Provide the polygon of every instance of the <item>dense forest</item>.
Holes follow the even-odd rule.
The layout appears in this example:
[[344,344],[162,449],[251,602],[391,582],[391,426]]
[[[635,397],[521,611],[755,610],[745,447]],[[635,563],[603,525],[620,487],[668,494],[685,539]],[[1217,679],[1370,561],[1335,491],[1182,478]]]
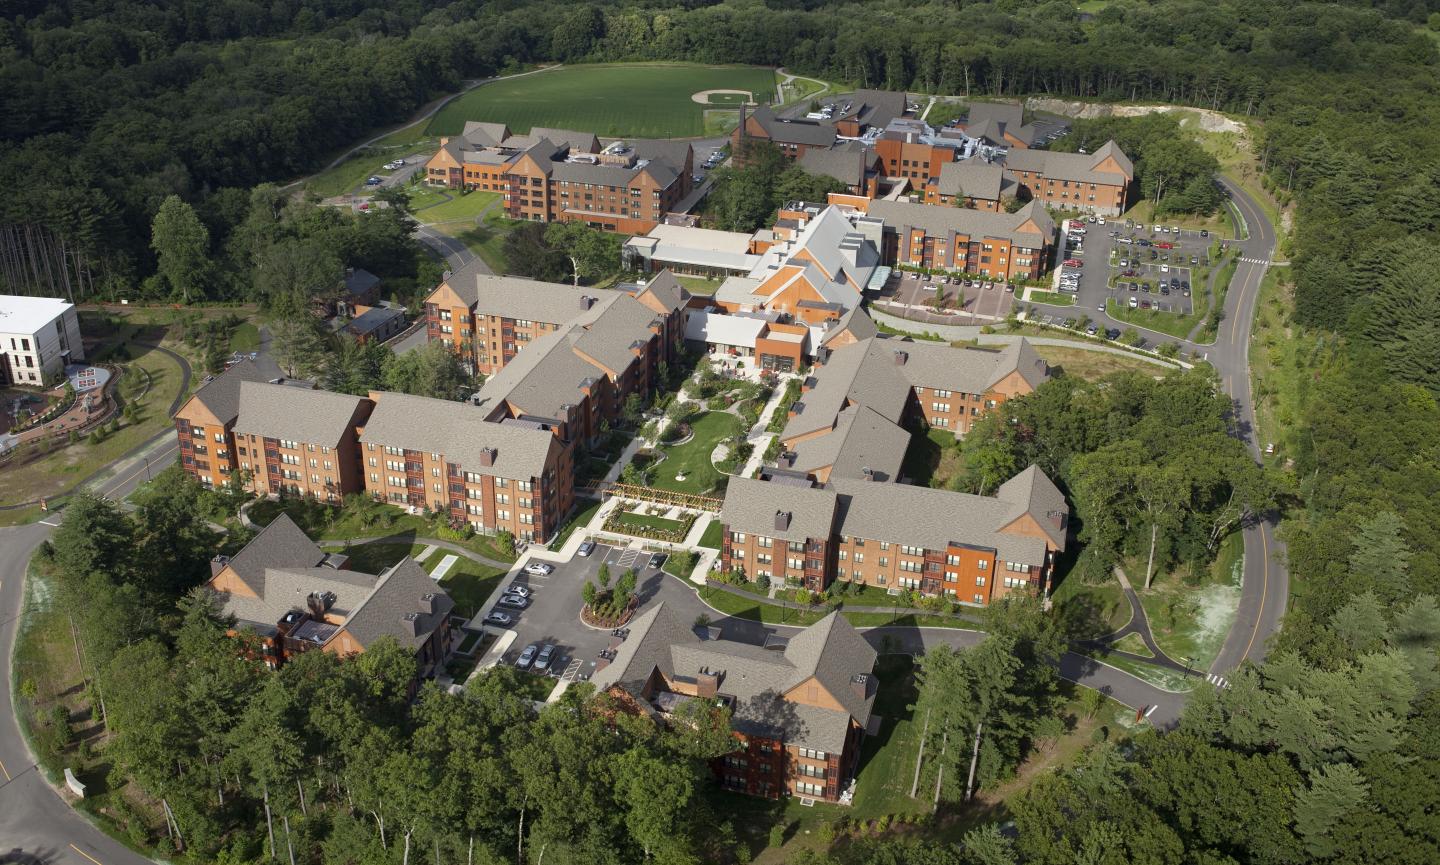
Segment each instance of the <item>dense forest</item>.
[[[471,78],[542,61],[673,59],[769,64],[858,85],[973,95],[1160,101],[1218,109],[1257,120],[1254,144],[1268,188],[1294,209],[1283,289],[1294,298],[1279,402],[1291,478],[1282,501],[1294,598],[1269,662],[1237,673],[1231,690],[1197,692],[1178,731],[1090,749],[1077,769],[1049,776],[1009,804],[1014,833],[980,832],[956,845],[854,844],[835,853],[850,863],[1432,863],[1440,857],[1433,791],[1440,787],[1440,702],[1436,666],[1440,581],[1440,405],[1440,261],[1440,147],[1434,0],[1346,3],[1118,0],[1083,18],[1072,3],[785,0],[726,2],[385,2],[326,0],[167,4],[22,0],[6,5],[0,44],[0,279],[23,288],[67,276],[84,290],[153,292],[164,296],[261,299],[252,226],[266,229],[262,247],[303,242],[328,219],[298,209],[283,217],[251,188],[311,171],[336,150]],[[505,693],[478,694],[478,706],[436,707],[428,693],[412,713],[391,712],[394,672],[338,673],[322,692],[296,672],[261,682],[229,666],[213,616],[184,593],[204,566],[197,552],[167,550],[168,538],[199,544],[201,528],[166,510],[132,517],[92,505],[89,535],[55,540],[53,568],[87,606],[136,624],[134,645],[96,648],[105,663],[150,664],[146,678],[114,664],[114,723],[118,765],[189,808],[181,817],[219,862],[269,859],[258,803],[273,794],[282,814],[305,828],[308,862],[398,861],[406,844],[445,845],[447,861],[465,860],[470,830],[508,861],[678,861],[731,857],[723,818],[698,805],[700,745],[634,730],[586,739],[604,724],[587,712],[551,713],[515,734]],[[1039,425],[1081,509],[1107,491],[1083,480],[1130,470],[1128,446],[1183,474],[1191,466],[1143,423],[1151,397],[1134,385],[1135,406],[1096,405],[1091,389],[1067,384],[1005,407]],[[922,672],[941,692],[976,694],[973,704],[944,703],[956,730],[973,724],[980,705],[1004,726],[995,764],[1011,767],[1034,734],[1022,712],[1049,687],[1008,663],[1020,638],[1042,651],[1045,639],[997,632],[1000,648],[930,661]],[[474,780],[492,808],[440,815],[421,791],[453,751],[486,760],[491,742],[447,740],[455,725],[493,732],[534,765],[476,764],[505,775]],[[306,771],[349,807],[312,822],[278,779],[321,752],[337,761]],[[360,704],[367,743],[284,710],[322,695],[340,716]],[[195,727],[173,775],[174,743],[136,737],[155,715],[255,727]],[[1161,538],[1164,556],[1183,559],[1207,543],[1205,521],[1187,517]],[[543,808],[558,798],[584,816],[587,833],[560,847]],[[995,460],[1033,458],[1037,440],[995,435],[986,452]],[[1150,527],[1093,525],[1097,543],[1132,544]],[[261,731],[294,745],[277,757],[244,746]],[[1204,401],[1187,436],[1202,442],[1215,421]],[[1254,503],[1282,498],[1258,476]],[[377,831],[377,796],[386,802],[387,837]],[[378,787],[345,783],[352,764]],[[559,736],[579,737],[594,751],[569,751]],[[698,803],[680,815],[644,804]],[[202,272],[193,285],[171,273]]]

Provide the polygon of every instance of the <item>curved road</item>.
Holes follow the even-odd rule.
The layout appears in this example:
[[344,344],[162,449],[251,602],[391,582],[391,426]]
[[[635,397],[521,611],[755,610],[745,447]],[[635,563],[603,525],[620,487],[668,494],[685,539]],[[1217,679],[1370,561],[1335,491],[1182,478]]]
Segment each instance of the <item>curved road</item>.
[[[38,773],[18,729],[12,704],[0,717],[0,848],[24,851],[16,861],[73,865],[146,865],[150,862],[99,831],[66,803]],[[1250,232],[1226,300],[1225,321],[1215,345],[1207,347],[1224,391],[1234,399],[1237,430],[1258,460],[1260,447],[1253,437],[1254,414],[1249,376],[1248,343],[1261,279],[1274,251],[1274,233],[1256,203],[1236,186],[1222,179]],[[1268,516],[1244,528],[1245,561],[1242,594],[1236,620],[1210,673],[1223,676],[1246,660],[1263,661],[1268,637],[1277,631],[1289,593],[1280,543],[1273,536],[1274,520]],[[1187,695],[1169,692],[1091,658],[1067,652],[1059,664],[1062,677],[1093,687],[1130,706],[1155,707],[1149,721],[1162,728],[1175,725]],[[23,601],[25,569],[32,554],[49,533],[56,517],[46,523],[0,530],[0,648],[11,657]],[[914,651],[943,643],[958,646],[972,645],[982,637],[979,632],[948,629],[883,627],[867,630],[867,638],[878,643],[887,638],[901,651]],[[148,444],[146,452],[133,454],[114,478],[100,485],[101,493],[122,498],[144,480],[151,465],[137,465],[145,456],[154,461],[174,446],[167,433]],[[11,664],[0,664],[0,687],[5,701],[12,701]]]

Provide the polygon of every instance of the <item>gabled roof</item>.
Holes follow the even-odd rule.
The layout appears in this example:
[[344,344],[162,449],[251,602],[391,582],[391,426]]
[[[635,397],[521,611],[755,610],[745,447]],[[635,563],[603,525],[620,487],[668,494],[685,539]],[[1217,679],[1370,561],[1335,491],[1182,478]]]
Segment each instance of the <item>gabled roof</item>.
[[464,125],[461,137],[468,143],[476,147],[493,147],[498,146],[511,136],[508,126],[503,123],[479,121],[467,121]]
[[[1123,185],[1133,178],[1134,171],[1132,162],[1113,141],[1109,141],[1093,154],[1073,153],[1045,150],[1012,150],[1005,157],[1004,164],[1008,170],[1037,171],[1047,179],[1063,180],[1116,186]],[[1100,171],[1096,167],[1110,157],[1114,157],[1122,172]]]
[[857,89],[850,98],[850,110],[834,118],[830,122],[853,119],[867,126],[876,127],[884,127],[893,119],[905,115],[907,106],[907,98],[904,92],[864,89]]
[[863,726],[871,711],[876,690],[871,682],[863,697],[851,682],[856,674],[869,674],[873,669],[878,654],[839,611],[835,611],[790,639],[784,651],[785,657],[797,668],[792,687],[813,677]]
[[594,133],[557,128],[539,127],[532,127],[529,131],[528,136],[533,139],[547,139],[555,144],[577,152],[592,153],[599,150],[599,141]]
[[[224,425],[235,421],[240,409],[240,389],[242,382],[266,382],[270,379],[253,360],[244,359],[196,390],[190,400],[198,403]],[[183,408],[178,414],[186,414]]]
[[344,280],[344,286],[346,293],[353,296],[362,295],[379,285],[380,281],[379,277],[363,268],[352,268],[347,271]]
[[761,287],[768,301],[772,301],[780,294],[798,283],[806,284],[823,302],[835,304],[847,310],[858,307],[861,299],[860,290],[847,282],[837,282],[828,277],[818,265],[808,260],[795,258],[775,272]]
[[282,567],[266,568],[263,589],[254,597],[222,592],[223,610],[258,633],[268,635],[275,633],[277,623],[292,611],[306,611],[310,594],[329,594],[331,602],[326,615],[342,620],[355,611],[373,589],[377,578],[369,574],[326,566],[304,567]]
[[404,317],[404,310],[390,307],[372,307],[351,321],[346,326],[346,330],[351,333],[362,336],[367,335],[383,327],[395,319]]
[[868,169],[873,162],[873,157],[869,157],[866,148],[857,142],[846,142],[827,149],[809,148],[797,158],[797,164],[810,174],[834,178],[849,187],[863,187]]
[[996,494],[997,498],[1014,506],[1009,522],[1025,514],[1029,514],[1044,531],[1054,547],[1061,550],[1065,549],[1069,509],[1062,494],[1049,477],[1033,464],[1001,485]]
[[1022,338],[999,349],[972,347],[953,347],[942,344],[877,339],[870,342],[868,363],[894,363],[896,350],[905,352],[905,362],[895,368],[911,386],[936,388],[965,393],[982,394],[1013,372],[1019,372],[1032,387],[1037,387],[1048,378],[1048,367],[1026,339]]
[[[395,393],[374,393],[375,407],[360,436],[361,443],[405,448],[427,453],[440,453],[447,461],[457,463],[463,471],[486,475],[524,480],[543,476],[552,448],[560,448],[551,432],[527,426],[487,421],[485,411],[470,404]],[[492,465],[482,465],[482,451],[487,448],[494,449]]]
[[581,325],[582,331],[573,344],[576,350],[602,364],[609,370],[621,375],[637,357],[637,353],[653,336],[652,327],[660,323],[656,312],[628,295],[621,294],[587,323]]
[[787,468],[809,473],[830,467],[830,477],[865,477],[867,470],[875,482],[897,481],[911,435],[897,424],[865,406],[853,405],[840,412],[834,430],[824,435],[797,443],[794,448],[795,462]]
[[873,242],[860,232],[840,208],[828,205],[800,228],[792,240],[774,245],[764,254],[749,276],[763,281],[785,265],[808,258],[820,267],[830,279],[845,282],[859,290],[864,290],[880,261],[880,255]]
[[627,141],[632,147],[637,158],[647,160],[664,162],[677,171],[684,169],[688,161],[693,161],[693,149],[691,144],[685,141],[662,139],[635,139]]
[[239,433],[333,447],[339,444],[353,424],[363,401],[362,397],[319,390],[310,390],[276,384],[242,381],[240,386],[239,411],[234,430]]
[[[1037,199],[1015,214],[899,201],[875,200],[868,205],[868,214],[884,221],[887,231],[902,232],[913,228],[923,230],[927,235],[948,237],[953,233],[977,239],[988,237],[1004,239],[1028,248],[1039,248],[1053,238],[1053,223],[1041,208],[1038,213],[1032,206],[1040,204]],[[1028,221],[1032,221],[1041,229],[1037,232],[1023,229]]]
[[686,303],[689,294],[673,273],[667,268],[655,274],[636,294],[637,298],[648,295],[655,299],[665,310],[672,312],[683,307]]
[[[824,539],[829,537],[832,531],[836,509],[836,497],[832,491],[818,488],[780,484],[754,479],[735,477],[729,481],[720,520],[729,530],[800,542],[810,538]],[[788,520],[782,519],[783,527],[777,527],[777,512],[788,514]]]
[[257,594],[264,594],[266,570],[272,568],[306,568],[318,565],[326,555],[294,522],[288,514],[282,512],[230,559],[227,565],[244,584]]
[[357,642],[367,648],[384,636],[393,636],[402,647],[417,650],[441,625],[454,607],[454,601],[419,564],[407,557],[380,575],[369,592],[347,618],[344,627]]
[[[593,307],[594,303],[609,303],[622,293],[607,289],[585,288],[512,276],[498,276],[466,269],[447,280],[453,290],[474,308],[477,315],[487,315],[557,324],[569,322]],[[581,305],[584,298],[594,299],[592,303]]]
[[837,495],[837,534],[843,537],[858,537],[941,551],[953,543],[994,550],[1001,560],[1039,567],[1045,563],[1047,551],[1045,540],[1001,531],[1016,516],[1013,504],[1000,499],[907,484],[881,483],[846,477],[832,479],[828,485]]
[[[796,414],[789,419],[780,437],[783,442],[810,433],[833,428],[841,411],[851,403],[865,405],[892,422],[899,423],[910,395],[910,385],[894,363],[867,361],[873,345],[902,347],[899,342],[872,339],[834,349],[826,363],[815,371],[813,387],[802,393],[795,407]],[[876,347],[878,358],[884,351]]]
[[866,340],[877,335],[878,329],[873,320],[861,307],[857,305],[832,324],[826,332],[820,343],[823,346],[828,346],[841,335],[848,332],[858,341]]
[[[999,201],[1007,184],[1001,165],[972,160],[943,164],[937,183],[937,191],[943,195],[954,196],[963,195],[967,198]],[[1008,185],[1014,187],[1013,180]]]

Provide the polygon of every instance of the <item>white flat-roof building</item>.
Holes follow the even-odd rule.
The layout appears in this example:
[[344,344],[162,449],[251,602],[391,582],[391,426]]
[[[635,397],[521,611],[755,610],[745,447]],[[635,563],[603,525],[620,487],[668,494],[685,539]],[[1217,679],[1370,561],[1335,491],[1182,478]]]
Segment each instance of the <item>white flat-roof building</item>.
[[84,360],[83,349],[76,310],[72,304],[55,298],[0,295],[0,385],[46,386],[59,380],[64,374],[66,364]]
[[622,253],[628,265],[637,269],[655,271],[668,268],[676,274],[716,277],[749,273],[761,259],[760,255],[752,253],[756,241],[767,243],[768,230],[750,234],[663,224],[654,227],[647,235],[633,237],[626,242]]

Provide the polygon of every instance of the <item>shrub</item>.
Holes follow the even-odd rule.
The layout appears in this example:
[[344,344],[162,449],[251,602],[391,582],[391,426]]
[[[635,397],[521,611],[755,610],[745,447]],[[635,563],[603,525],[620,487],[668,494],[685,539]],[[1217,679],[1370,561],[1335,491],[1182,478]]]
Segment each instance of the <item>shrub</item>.
[[767,575],[763,574],[758,575],[755,581],[756,587],[763,591],[769,592],[770,586],[770,579]]
[[783,823],[777,823],[771,827],[769,835],[769,846],[776,848],[783,846],[786,827]]

